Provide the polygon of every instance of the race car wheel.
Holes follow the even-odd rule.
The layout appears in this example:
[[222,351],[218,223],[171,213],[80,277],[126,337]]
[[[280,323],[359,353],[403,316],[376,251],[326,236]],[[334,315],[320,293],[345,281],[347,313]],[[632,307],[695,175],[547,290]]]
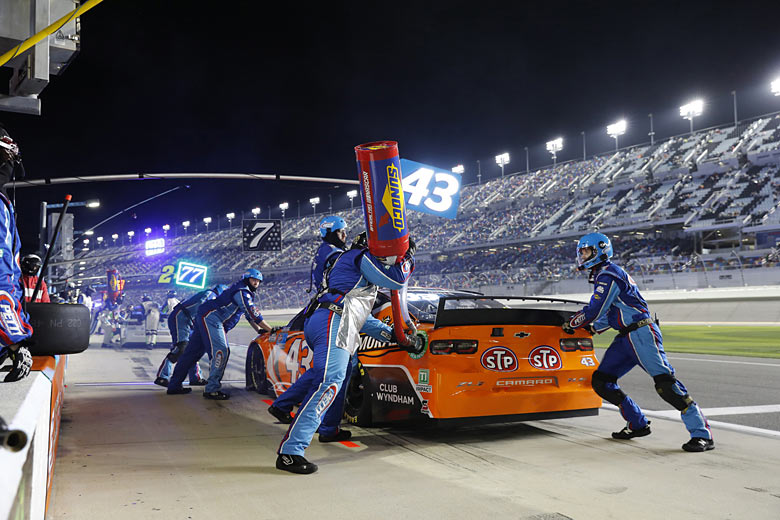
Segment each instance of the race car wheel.
[[345,417],[348,422],[360,426],[370,426],[372,422],[370,395],[369,397],[370,380],[367,371],[359,361],[356,368],[353,371],[347,389],[345,399]]
[[253,341],[249,346],[247,352],[245,368],[246,389],[252,391],[262,394],[269,394],[269,389],[262,350],[258,344]]

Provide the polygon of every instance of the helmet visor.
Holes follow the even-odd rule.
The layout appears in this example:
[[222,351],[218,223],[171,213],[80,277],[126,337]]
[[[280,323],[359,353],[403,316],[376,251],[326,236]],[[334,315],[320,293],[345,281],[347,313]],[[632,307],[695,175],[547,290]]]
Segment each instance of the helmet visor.
[[592,259],[596,256],[596,248],[592,246],[586,246],[579,249],[577,253],[578,265],[584,265],[588,261]]

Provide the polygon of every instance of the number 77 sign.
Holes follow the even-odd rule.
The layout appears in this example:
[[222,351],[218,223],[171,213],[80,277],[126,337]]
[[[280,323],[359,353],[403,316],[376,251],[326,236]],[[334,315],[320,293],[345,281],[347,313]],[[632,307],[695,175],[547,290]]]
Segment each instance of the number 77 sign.
[[176,285],[184,286],[201,289],[205,287],[207,270],[208,270],[207,266],[200,265],[181,261],[178,265],[175,281]]
[[417,211],[453,219],[456,218],[459,202],[462,177],[458,174],[432,166],[401,158],[402,182],[406,207]]

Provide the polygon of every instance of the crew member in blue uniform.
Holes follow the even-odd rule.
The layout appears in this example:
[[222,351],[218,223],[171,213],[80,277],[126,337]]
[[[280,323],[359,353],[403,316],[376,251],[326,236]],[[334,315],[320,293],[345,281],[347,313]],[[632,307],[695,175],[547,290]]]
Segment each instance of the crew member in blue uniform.
[[4,128],[0,125],[0,365],[7,357],[12,360],[12,368],[3,380],[7,382],[17,381],[27,376],[31,370],[32,360],[29,350],[22,343],[29,339],[33,331],[27,314],[24,310],[21,302],[24,298],[22,283],[22,272],[20,266],[20,252],[21,244],[17,230],[15,210],[5,191],[5,184],[11,182],[14,178],[23,176],[23,170],[18,146]]
[[620,331],[604,354],[599,367],[592,375],[592,387],[598,395],[618,407],[627,424],[621,431],[611,433],[614,439],[630,439],[651,434],[650,424],[638,405],[619,387],[617,380],[638,364],[652,377],[659,396],[681,412],[682,419],[691,436],[690,440],[682,445],[683,450],[690,452],[701,452],[714,449],[713,437],[706,419],[683,385],[675,376],[675,372],[664,353],[661,331],[650,315],[647,305],[630,274],[609,260],[613,257],[613,248],[608,237],[600,233],[590,233],[581,238],[577,247],[577,260],[579,270],[590,269],[589,279],[594,285],[594,292],[588,305],[563,324],[564,331],[573,335],[575,329],[584,327],[591,333],[600,333],[610,328]]
[[[212,355],[208,342],[204,336],[202,327],[195,327],[184,350],[179,357],[169,381],[167,390],[167,394],[173,395],[190,393],[193,389],[181,387],[185,377],[205,354],[206,354],[211,361]],[[234,312],[225,319],[222,323],[222,328],[225,335],[237,325],[242,316],[242,312]]]
[[[154,383],[167,388],[174,365],[186,347],[192,333],[194,325],[194,318],[200,305],[204,302],[215,298],[225,290],[227,285],[218,285],[213,288],[201,291],[184,301],[176,305],[170,313],[168,319],[168,325],[172,340],[172,347],[160,366]],[[188,370],[190,386],[204,386],[206,382],[202,375],[197,361]]]
[[221,380],[228,361],[230,351],[223,323],[227,321],[234,315],[243,313],[249,323],[258,333],[272,331],[272,327],[264,320],[260,312],[254,305],[253,296],[263,277],[260,271],[256,269],[248,269],[241,279],[232,285],[216,298],[205,302],[198,309],[195,326],[199,331],[207,345],[207,349],[211,352],[211,361],[208,381],[203,394],[204,398],[219,400],[229,399],[230,395],[221,390]]
[[[304,330],[306,341],[313,350],[312,377],[309,390],[279,447],[276,467],[281,470],[302,474],[314,473],[318,466],[306,460],[304,454],[325,415],[329,413],[344,382],[350,359],[360,344],[359,333],[365,333],[382,341],[396,341],[391,327],[372,316],[371,311],[379,287],[401,289],[413,270],[414,263],[412,247],[402,259],[374,257],[366,248],[356,247],[340,255],[326,273],[323,282],[324,289],[317,301],[316,310],[306,319]],[[418,350],[424,348],[422,337],[416,335],[397,341]]]
[[[326,216],[320,223],[319,230],[322,242],[316,251],[312,264],[310,276],[310,290],[313,286],[316,295],[321,289],[324,271],[338,255],[346,250],[347,229],[344,219],[338,216]],[[313,374],[308,370],[297,381],[277,398],[268,408],[268,412],[284,424],[290,424],[292,420],[291,412],[293,407],[301,402],[308,392]],[[339,416],[335,425],[329,424],[327,420],[323,420],[320,439],[332,438],[331,442],[345,440],[352,434],[346,430],[340,430],[338,426],[341,420]],[[345,393],[345,384],[334,406],[342,409]],[[290,323],[294,323],[304,317],[306,307]],[[352,365],[351,362],[344,380],[349,381]],[[326,435],[322,436],[323,431]]]

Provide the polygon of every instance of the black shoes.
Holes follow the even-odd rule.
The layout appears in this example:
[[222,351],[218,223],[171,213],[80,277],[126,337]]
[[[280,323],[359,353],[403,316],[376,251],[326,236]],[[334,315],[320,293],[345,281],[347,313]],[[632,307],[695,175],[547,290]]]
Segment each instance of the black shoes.
[[164,387],[167,387],[169,383],[169,380],[165,378],[161,377],[157,377],[154,381],[154,384],[157,385]]
[[285,424],[290,424],[293,419],[290,413],[282,410],[272,405],[268,407],[268,412],[277,419],[280,423]]
[[714,441],[709,439],[694,437],[689,440],[688,442],[682,445],[682,450],[689,452],[702,452],[714,449]]
[[650,425],[650,421],[648,421],[647,425],[641,429],[633,430],[627,424],[621,431],[612,433],[612,438],[622,440],[626,440],[638,437],[643,437],[649,435],[651,432],[649,425]]
[[203,378],[201,378],[193,382],[189,382],[190,386],[205,386],[208,382],[208,380]]
[[281,470],[299,474],[310,474],[316,472],[318,468],[317,465],[308,461],[302,456],[295,455],[279,454],[276,461],[276,468]]
[[192,392],[192,388],[186,388],[181,387],[177,388],[168,388],[166,393],[170,395],[185,394]]
[[329,436],[325,436],[320,434],[318,438],[319,442],[323,443],[334,442],[339,442],[349,440],[351,437],[351,431],[340,429],[335,435]]
[[230,394],[218,390],[211,392],[203,392],[203,396],[205,399],[218,400],[226,400],[230,398]]

